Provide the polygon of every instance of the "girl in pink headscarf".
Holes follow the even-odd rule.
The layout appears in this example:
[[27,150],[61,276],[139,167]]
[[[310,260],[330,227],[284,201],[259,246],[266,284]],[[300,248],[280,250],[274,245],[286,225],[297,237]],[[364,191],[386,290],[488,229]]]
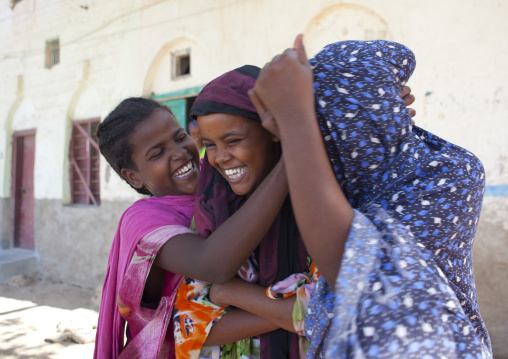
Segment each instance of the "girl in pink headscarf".
[[[283,163],[279,162],[241,209],[214,232],[206,241],[191,230],[195,195],[199,173],[199,154],[196,144],[183,128],[178,125],[170,110],[155,101],[143,98],[124,99],[99,126],[97,132],[101,152],[116,172],[135,190],[151,197],[138,200],[125,211],[121,218],[111,249],[101,303],[94,358],[142,358],[174,357],[174,336],[171,324],[176,293],[185,276],[215,283],[222,283],[233,277],[262,239],[274,220],[288,192]],[[204,328],[182,325],[185,330],[200,331],[202,340],[207,345],[224,344],[277,329],[282,325],[261,318],[238,309],[229,310],[226,320],[218,321],[225,312],[225,308],[209,304],[200,312],[210,324]],[[204,283],[198,283],[195,291],[206,295],[207,289]],[[128,338],[125,346],[124,330]],[[217,322],[212,332],[209,328]]]

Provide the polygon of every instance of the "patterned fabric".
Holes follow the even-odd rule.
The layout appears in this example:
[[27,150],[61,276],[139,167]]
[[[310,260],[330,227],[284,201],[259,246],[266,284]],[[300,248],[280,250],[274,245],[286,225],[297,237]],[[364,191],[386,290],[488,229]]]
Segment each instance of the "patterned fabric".
[[189,116],[194,120],[199,116],[217,113],[224,113],[233,114],[255,119],[260,119],[258,114],[248,95],[248,91],[253,88],[260,71],[258,67],[251,65],[245,65],[234,70],[229,71],[213,80],[204,87],[193,103]]
[[[162,298],[156,310],[141,307],[141,300],[145,281],[155,256],[166,241],[178,234],[188,233],[193,211],[194,196],[167,196],[162,198],[154,197],[138,200],[125,211],[120,220],[110,252],[107,271],[102,294],[95,345],[94,358],[110,359],[120,357],[136,357],[136,353],[143,352],[144,358],[157,358],[159,353],[172,353],[173,347],[172,332],[170,329],[170,338],[166,338],[166,329],[172,313],[173,295],[182,277],[171,273],[167,273]],[[128,345],[124,348],[125,319],[128,323]]]
[[312,283],[311,278],[307,275],[302,273],[298,273],[292,275],[285,279],[276,283],[273,285],[266,288],[266,294],[269,298],[274,299],[285,299],[295,295],[298,289],[303,287]]
[[[210,284],[189,278],[185,278],[179,288],[174,306],[174,313],[173,317],[176,359],[194,359],[207,357],[206,352],[212,352],[213,359],[224,358],[239,358],[252,359],[259,358],[259,339],[246,339],[223,346],[217,351],[206,348],[202,351],[204,343],[212,327],[230,308],[226,308],[215,305],[209,299]],[[253,254],[239,270],[239,278],[251,282],[258,280],[257,264]],[[219,354],[214,355],[215,351]]]
[[[294,274],[283,280],[278,282],[273,285],[266,288],[266,295],[272,299],[286,299],[296,294],[296,298],[293,310],[293,322],[295,330],[300,337],[299,340],[305,339],[304,321],[310,299],[314,291],[316,283],[320,276],[320,274],[316,266],[308,255],[308,264],[309,262],[310,273],[300,273]],[[305,351],[300,351],[300,353],[306,353],[306,349]]]
[[[248,338],[232,343],[220,347],[220,359],[259,359],[261,356],[261,341],[259,337],[251,337],[253,338]],[[238,277],[250,283],[257,283],[259,280],[259,266],[255,254],[253,253],[242,266],[237,273]]]
[[189,278],[185,278],[178,289],[174,309],[173,321],[175,345],[175,355],[176,359],[198,358],[202,347],[212,326],[226,313],[226,308],[218,306],[209,301],[208,296],[211,284]]
[[320,274],[316,266],[308,255],[308,260],[310,273],[300,273],[294,274],[283,280],[278,282],[273,285],[266,288],[266,294],[269,298],[278,300],[288,298],[296,294],[296,299],[293,308],[292,316],[294,329],[299,336],[298,341],[299,352],[300,358],[305,358],[310,344],[305,335],[305,318],[310,300],[315,288],[317,282],[320,277]]
[[223,359],[235,358],[236,359],[258,359],[261,357],[261,353],[260,338],[249,338],[241,341],[225,345],[221,347],[221,354],[220,358]]
[[144,289],[144,284],[157,254],[168,239],[180,234],[190,232],[186,227],[174,225],[170,225],[157,229],[143,237],[137,245],[118,292],[117,301],[119,311],[122,317],[127,323],[127,344],[121,352],[119,358],[154,358],[174,356],[174,342],[172,330],[167,330],[171,320],[176,291],[183,278],[182,276],[167,272],[164,285],[162,297],[155,310],[142,306],[142,297]]
[[334,294],[321,278],[309,308],[306,326],[307,335],[311,341],[310,359],[322,354],[325,346],[327,357],[463,357],[478,358],[491,356],[489,337],[478,309],[472,263],[472,247],[481,208],[485,183],[483,166],[473,154],[411,124],[411,119],[400,96],[401,86],[407,81],[415,67],[414,54],[401,44],[384,41],[347,41],[329,45],[310,61],[313,67],[317,117],[331,163],[341,188],[356,211]]

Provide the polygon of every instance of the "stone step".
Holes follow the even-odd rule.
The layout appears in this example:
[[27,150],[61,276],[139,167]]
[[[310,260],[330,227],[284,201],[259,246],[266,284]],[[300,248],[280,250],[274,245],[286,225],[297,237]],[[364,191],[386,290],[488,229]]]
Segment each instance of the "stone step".
[[12,248],[8,249],[0,250],[0,284],[8,283],[14,276],[23,275],[32,276],[37,274],[38,264],[38,257],[35,251],[17,248]]

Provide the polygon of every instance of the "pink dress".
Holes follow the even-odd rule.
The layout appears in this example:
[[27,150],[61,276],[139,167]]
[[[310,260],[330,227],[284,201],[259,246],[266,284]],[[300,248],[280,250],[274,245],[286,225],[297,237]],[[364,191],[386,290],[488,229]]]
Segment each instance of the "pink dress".
[[[167,196],[165,197],[153,197],[139,200],[126,210],[122,216],[111,248],[103,290],[97,331],[94,358],[142,358],[174,357],[174,347],[173,330],[166,330],[171,322],[174,302],[177,289],[184,277],[168,272],[165,281],[163,296],[156,309],[141,308],[141,301],[145,281],[155,258],[163,245],[174,236],[185,233],[193,233],[189,228],[192,218],[194,202],[194,196]],[[124,348],[124,331],[127,320],[127,343]]]

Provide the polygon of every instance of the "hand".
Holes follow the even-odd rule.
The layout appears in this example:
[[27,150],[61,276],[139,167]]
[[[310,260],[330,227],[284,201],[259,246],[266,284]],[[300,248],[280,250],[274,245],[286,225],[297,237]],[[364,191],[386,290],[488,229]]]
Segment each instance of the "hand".
[[[282,125],[296,125],[299,120],[313,119],[315,117],[314,113],[313,74],[306,55],[302,40],[302,35],[298,35],[295,41],[293,49],[287,49],[283,53],[276,56],[262,68],[254,89],[258,101],[252,100],[259,113],[265,115],[266,125],[262,124],[271,131],[279,131]],[[267,110],[270,118],[266,114]],[[275,119],[275,125],[272,123]]]
[[274,135],[280,138],[279,129],[275,120],[271,113],[267,110],[262,102],[257,95],[254,89],[250,89],[248,94],[260,117],[261,121],[263,127]]
[[[415,99],[415,96],[411,94],[411,88],[408,86],[403,86],[401,90],[401,94],[402,98],[405,103],[406,107],[409,106],[414,103]],[[415,117],[416,113],[415,109],[411,108],[407,108],[408,111],[411,117]],[[413,123],[414,125],[414,121],[413,119]]]
[[234,278],[223,284],[212,284],[209,295],[209,299],[215,304],[219,306],[226,307],[232,304],[227,300],[233,296],[232,291],[240,290],[240,285],[245,283],[244,281],[238,278]]
[[221,295],[221,291],[226,284],[212,284],[211,289],[210,287],[209,297],[210,301],[219,306],[221,306],[225,307],[229,306],[229,303],[228,303],[222,299]]

